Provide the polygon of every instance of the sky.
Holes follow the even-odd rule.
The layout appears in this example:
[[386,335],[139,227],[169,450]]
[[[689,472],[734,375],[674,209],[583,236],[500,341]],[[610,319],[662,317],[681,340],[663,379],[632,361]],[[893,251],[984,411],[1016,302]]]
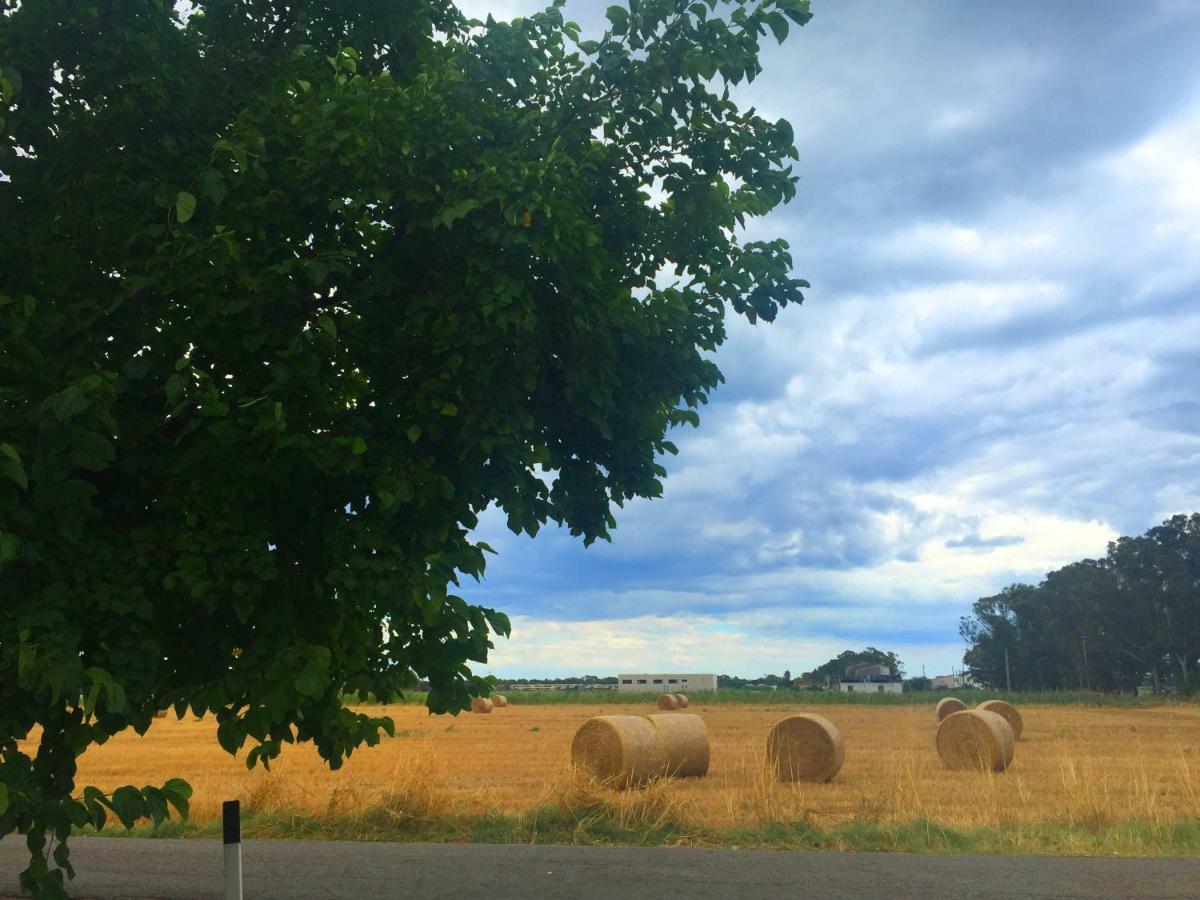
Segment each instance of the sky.
[[[469,599],[511,614],[512,639],[499,639],[486,672],[516,677],[654,671],[800,674],[846,649],[875,646],[900,653],[909,674],[945,674],[963,662],[958,624],[976,599],[1080,558],[1101,556],[1112,537],[1143,532],[1173,513],[1200,510],[1200,71],[1200,2],[868,2],[813,0],[814,19],[780,48],[770,41],[761,77],[734,97],[793,124],[800,156],[798,197],[751,227],[750,238],[787,238],[800,276],[813,283],[805,301],[766,326],[730,319],[730,338],[716,358],[727,379],[703,412],[701,426],[678,433],[663,497],[620,509],[613,544],[588,547],[552,528],[531,539],[508,533],[499,515],[486,514],[477,535],[497,548],[483,583],[466,588]],[[504,18],[536,11],[537,2],[471,0],[459,4],[468,14]],[[604,2],[574,2],[566,10],[594,38],[602,28]]]

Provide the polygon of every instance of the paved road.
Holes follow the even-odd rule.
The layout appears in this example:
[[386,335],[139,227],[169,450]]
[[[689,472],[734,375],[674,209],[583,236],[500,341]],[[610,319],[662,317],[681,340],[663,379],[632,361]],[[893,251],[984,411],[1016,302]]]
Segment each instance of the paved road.
[[[371,900],[378,898],[607,898],[639,897],[714,900],[727,898],[978,897],[1084,897],[1175,898],[1200,897],[1200,860],[1146,860],[1038,857],[922,856],[899,854],[745,851],[684,848],[620,848],[558,846],[249,841],[243,845],[246,899]],[[76,898],[220,898],[222,847],[215,841],[82,838],[72,842],[72,858],[80,872],[71,891]],[[16,897],[16,874],[24,865],[24,842],[10,837],[0,841],[0,897]]]

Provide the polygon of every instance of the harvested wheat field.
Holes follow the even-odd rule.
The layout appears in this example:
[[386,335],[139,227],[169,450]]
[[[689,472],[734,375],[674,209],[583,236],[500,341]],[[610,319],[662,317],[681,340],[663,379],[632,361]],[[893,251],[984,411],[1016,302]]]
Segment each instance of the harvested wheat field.
[[[1178,822],[1200,816],[1200,709],[1182,704],[1136,709],[1023,706],[1026,729],[1010,768],[1001,774],[946,770],[934,749],[938,721],[933,707],[706,705],[701,700],[690,709],[704,718],[711,744],[711,765],[707,777],[656,784],[655,804],[677,821],[713,830],[800,821],[822,829],[860,823],[931,821],[953,828],[1050,824],[1100,827],[1132,820],[1155,823]],[[650,702],[644,710],[633,705],[515,706],[491,715],[430,716],[421,706],[392,706],[385,710],[396,722],[397,737],[355,753],[340,772],[328,772],[310,747],[288,747],[269,773],[248,770],[217,747],[213,719],[157,720],[146,737],[122,736],[86,753],[79,780],[109,789],[127,783],[158,783],[170,776],[184,777],[194,786],[193,822],[217,818],[221,800],[240,797],[249,813],[306,814],[311,817],[353,817],[374,809],[402,806],[408,816],[457,817],[528,813],[580,790],[581,775],[570,770],[571,741],[578,727],[592,715],[655,713]],[[786,714],[813,711],[835,723],[845,739],[845,765],[830,784],[778,783],[766,764],[766,739],[771,726]]]

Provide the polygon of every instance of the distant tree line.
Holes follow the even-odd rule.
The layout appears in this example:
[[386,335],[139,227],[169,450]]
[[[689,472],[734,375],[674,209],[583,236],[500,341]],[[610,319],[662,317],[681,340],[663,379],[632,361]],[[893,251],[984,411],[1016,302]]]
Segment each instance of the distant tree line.
[[875,664],[889,667],[894,675],[904,676],[904,665],[895,652],[880,650],[874,647],[868,647],[860,651],[847,650],[811,671],[803,673],[802,678],[811,684],[824,685],[831,676],[843,676],[848,668],[862,664]]
[[821,688],[825,686],[829,676],[844,674],[849,667],[860,664],[878,664],[888,666],[894,674],[904,675],[904,665],[896,653],[868,647],[861,651],[847,650],[812,670],[794,679],[790,670],[785,669],[782,675],[767,674],[757,678],[746,678],[723,674],[718,676],[718,687],[736,689],[770,689]]
[[969,645],[963,661],[971,676],[982,685],[1001,688],[1011,683],[1012,690],[1091,689],[1105,691],[1128,690],[1149,682],[1156,692],[1170,688],[1190,692],[1200,689],[1200,513],[1175,516],[1138,537],[1122,537],[1109,544],[1105,558],[1079,561],[1049,573],[1039,585],[1011,584],[996,595],[976,600],[971,615],[961,619],[960,632]]
[[498,683],[502,686],[537,684],[560,684],[615,685],[619,682],[616,676],[604,677],[593,675],[584,675],[558,678],[499,678]]
[[791,673],[786,669],[783,675],[769,674],[756,678],[747,678],[723,674],[718,675],[718,688],[737,689],[786,689],[792,687]]

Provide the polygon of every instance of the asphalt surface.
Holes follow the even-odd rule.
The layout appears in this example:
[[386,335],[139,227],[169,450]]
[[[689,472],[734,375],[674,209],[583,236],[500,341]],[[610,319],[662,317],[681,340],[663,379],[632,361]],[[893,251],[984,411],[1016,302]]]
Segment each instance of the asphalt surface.
[[[1200,898],[1200,860],[1035,857],[927,856],[900,854],[750,851],[723,849],[261,841],[243,843],[245,899],[285,898],[373,900],[377,898],[696,898],[700,900],[777,897],[831,898],[1044,897]],[[70,890],[76,898],[220,898],[222,894],[222,845],[215,841],[155,839],[83,838],[72,840],[72,860],[79,873]],[[18,897],[17,874],[26,865],[24,841],[10,837],[0,840],[0,897]]]

